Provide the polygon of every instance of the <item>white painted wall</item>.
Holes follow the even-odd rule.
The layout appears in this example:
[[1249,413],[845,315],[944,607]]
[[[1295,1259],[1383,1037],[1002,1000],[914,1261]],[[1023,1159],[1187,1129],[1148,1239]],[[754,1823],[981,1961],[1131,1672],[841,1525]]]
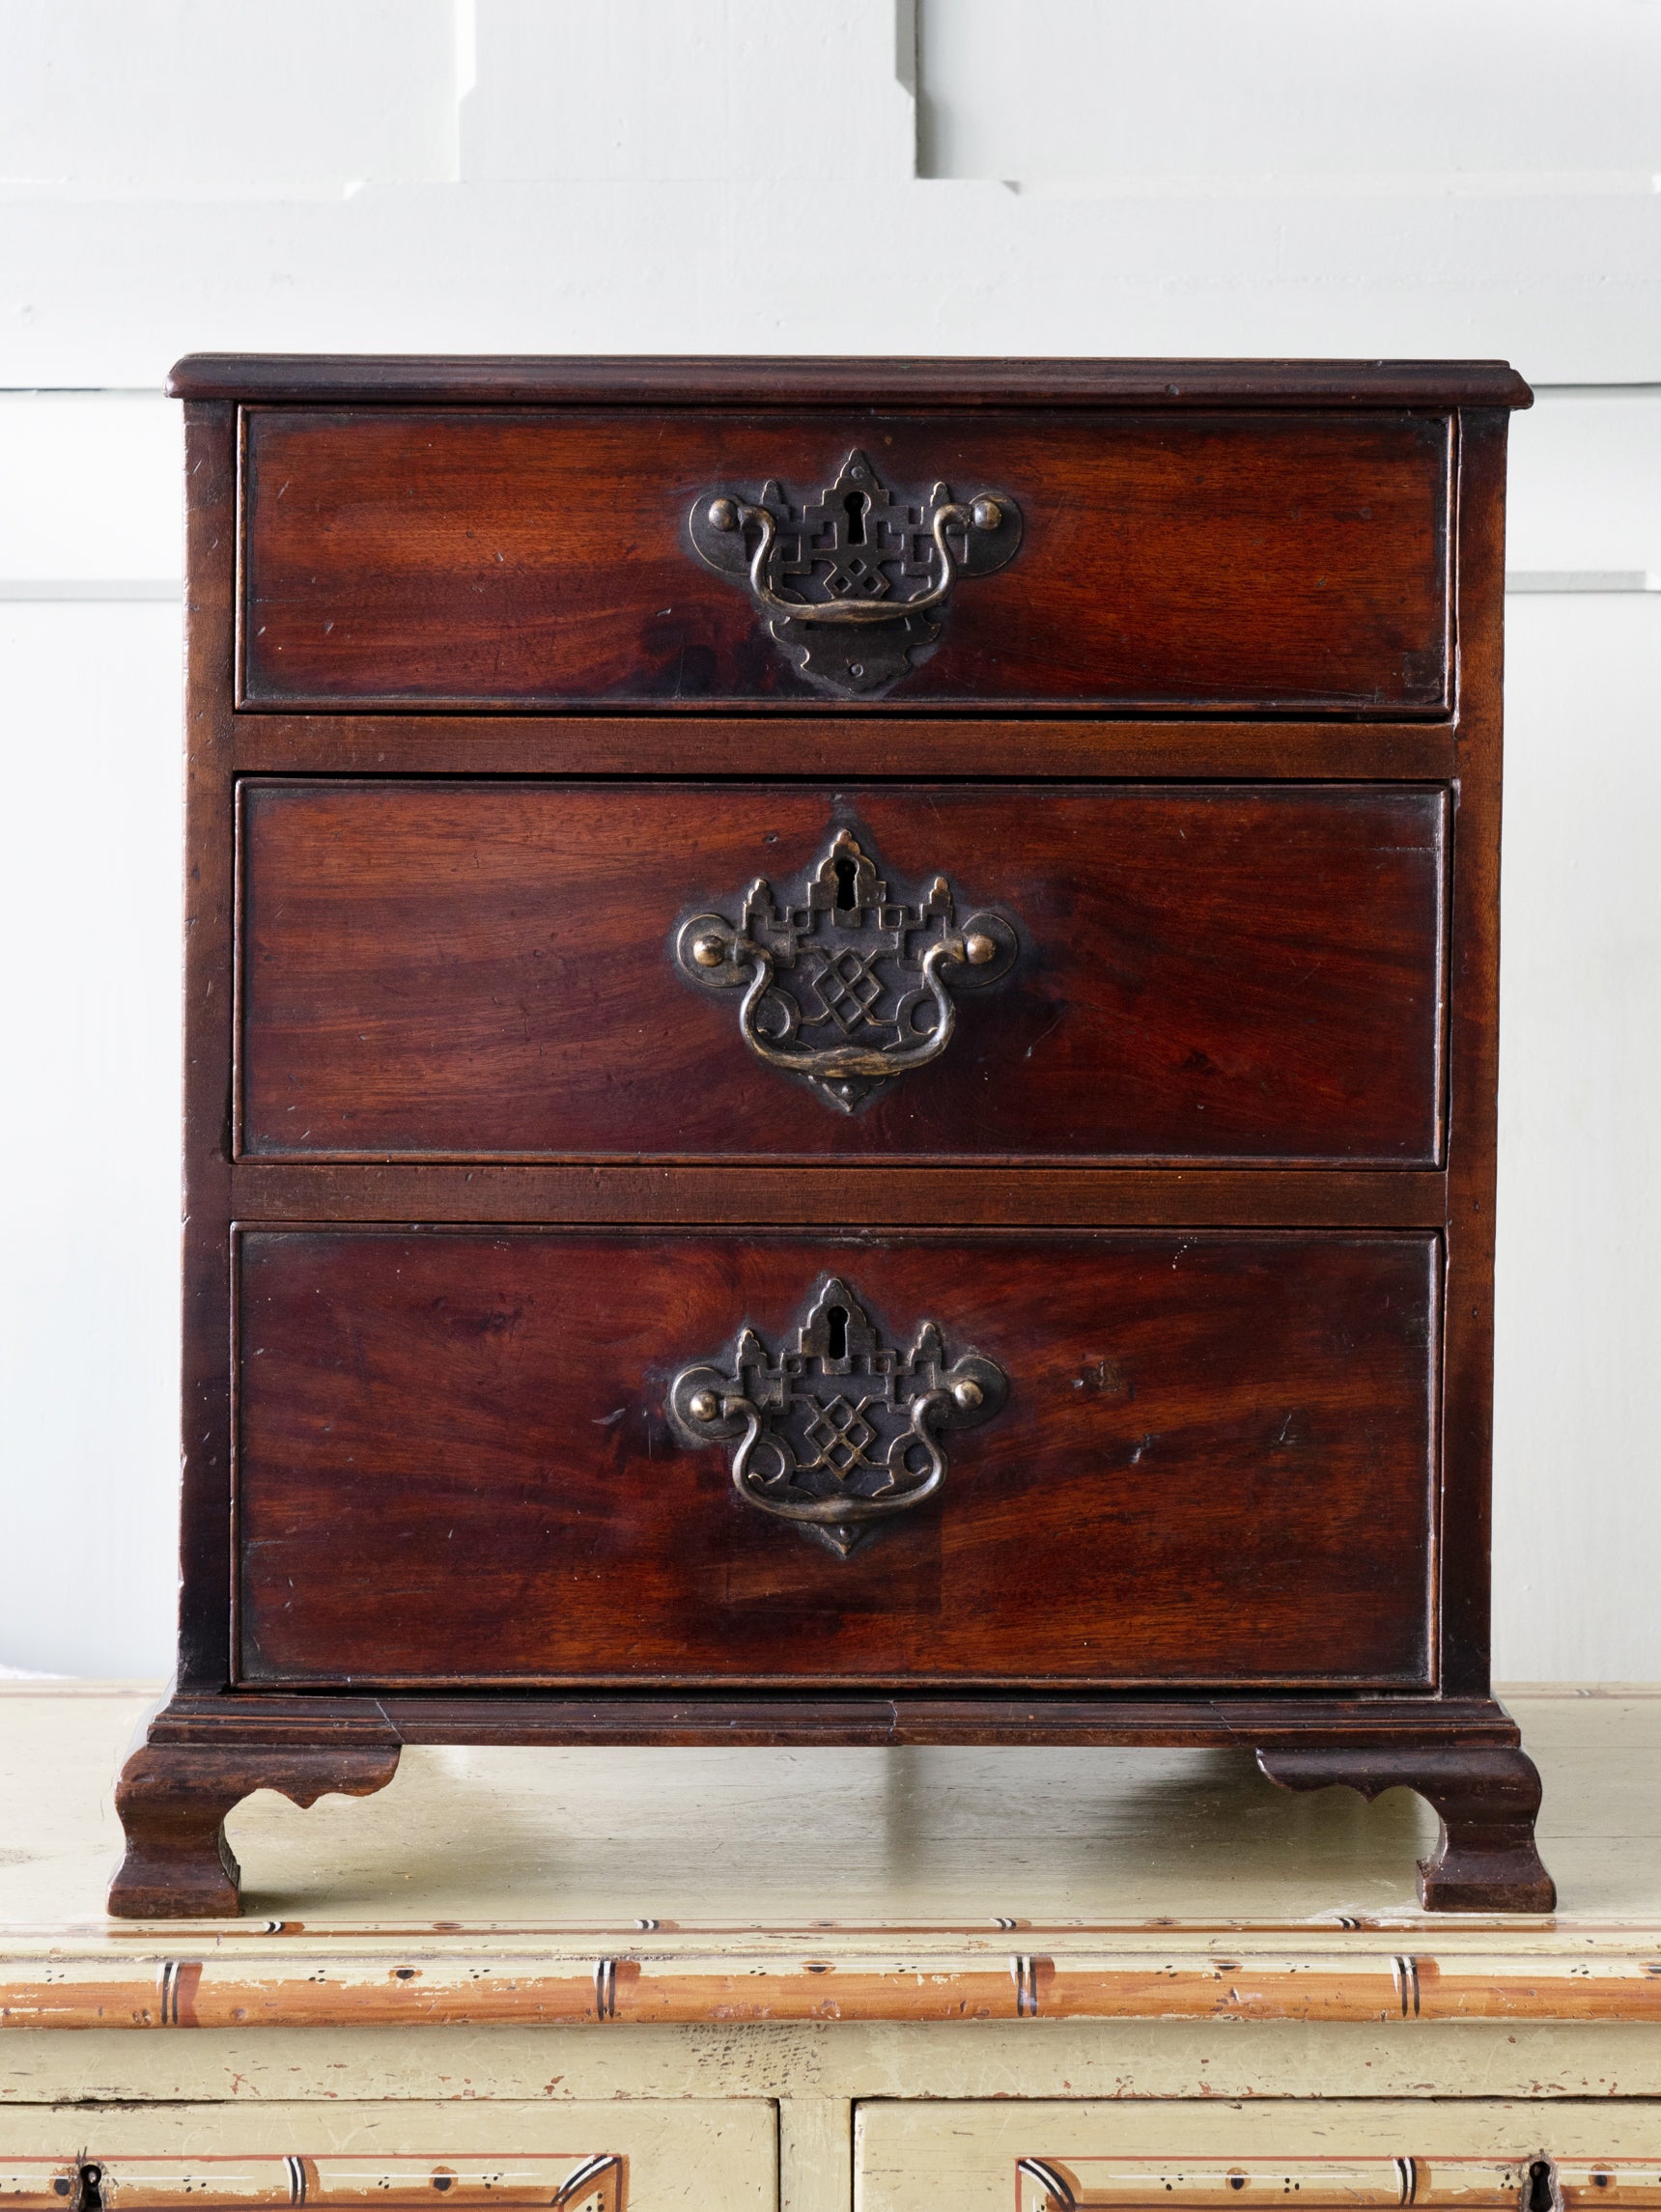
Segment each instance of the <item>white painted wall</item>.
[[1661,1330],[1661,1202],[1649,1128],[1661,1061],[1661,0],[0,0],[0,729],[6,798],[0,909],[11,1061],[0,1088],[0,1663],[74,1672],[162,1673],[170,1651],[175,1473],[178,658],[177,412],[154,394],[168,362],[185,349],[1504,354],[1548,389],[1513,434],[1510,637],[1497,1479],[1497,1667],[1511,1677],[1661,1677],[1661,1493],[1648,1402]]

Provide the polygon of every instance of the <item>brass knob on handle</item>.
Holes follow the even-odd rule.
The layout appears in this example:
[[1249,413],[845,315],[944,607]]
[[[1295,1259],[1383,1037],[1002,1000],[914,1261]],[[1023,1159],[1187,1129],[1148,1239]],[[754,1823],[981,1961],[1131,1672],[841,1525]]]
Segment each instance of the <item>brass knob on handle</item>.
[[974,966],[984,966],[995,958],[999,950],[997,942],[989,936],[982,932],[971,932],[964,938],[964,951],[967,962]]
[[698,937],[693,940],[690,948],[692,960],[702,968],[715,968],[721,965],[725,956],[725,945],[721,938],[712,934]]

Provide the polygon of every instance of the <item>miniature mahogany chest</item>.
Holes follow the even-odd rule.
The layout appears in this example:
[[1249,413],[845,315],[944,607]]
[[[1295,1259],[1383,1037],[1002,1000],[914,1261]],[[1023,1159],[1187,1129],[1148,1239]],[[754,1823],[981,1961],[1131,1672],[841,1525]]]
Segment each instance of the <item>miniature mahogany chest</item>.
[[1530,393],[1504,364],[192,358],[172,374],[186,407],[189,629],[185,1477],[179,1677],[118,1787],[128,1850],[109,1903],[123,1917],[236,1913],[224,1814],[262,1785],[298,1801],[382,1787],[406,1743],[1225,1745],[1250,1747],[1277,1783],[1419,1789],[1443,1821],[1423,1901],[1452,1911],[1551,1907],[1533,1835],[1539,1782],[1488,1681],[1488,1530],[1504,479],[1506,417]]

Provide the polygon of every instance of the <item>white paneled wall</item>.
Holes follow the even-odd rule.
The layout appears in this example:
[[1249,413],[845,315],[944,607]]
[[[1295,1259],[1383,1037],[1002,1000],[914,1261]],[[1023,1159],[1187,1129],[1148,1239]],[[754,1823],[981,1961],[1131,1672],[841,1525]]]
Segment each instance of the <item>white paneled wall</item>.
[[1626,589],[1661,589],[1661,386],[1654,387],[1554,390],[1539,394],[1534,408],[1512,419],[1508,491],[1507,565],[1515,588],[1550,578],[1575,589],[1591,579],[1616,578]]
[[1496,1665],[1510,1677],[1661,1677],[1661,1610],[1652,1597],[1661,1544],[1654,1390],[1661,1333],[1661,1165],[1656,1141],[1661,1049],[1661,596],[1566,595],[1508,601],[1496,1439]]
[[[904,190],[913,174],[913,100],[897,75],[894,10],[855,0],[818,0],[808,7],[745,0],[710,0],[690,6],[659,0],[607,0],[604,7],[547,0],[485,0],[465,13],[472,37],[461,107],[461,180],[465,183],[569,184],[590,182],[727,186],[765,181],[770,204],[786,179],[792,218],[820,238],[802,257],[822,266],[826,245],[850,238],[874,190]],[[657,210],[651,198],[629,202],[626,218],[649,230]],[[755,287],[740,263],[733,272],[752,299]],[[743,199],[729,189],[710,209]],[[717,249],[730,254],[735,240],[723,235]]]
[[922,167],[933,177],[1085,181],[1155,197],[1175,182],[1221,196],[1242,188],[1415,199],[1437,193],[1475,196],[1651,193],[1661,149],[1655,88],[1661,71],[1661,12],[1646,0],[1160,0],[1160,6],[1059,0],[921,0],[919,23],[926,119]]
[[95,0],[45,7],[11,0],[4,9],[5,67],[0,72],[0,143],[13,197],[21,205],[54,200],[97,207],[115,201],[169,207],[183,201],[339,200],[368,182],[408,185],[455,177],[456,40],[451,0]]
[[7,1533],[0,1554],[0,1661],[32,1668],[122,1675],[168,1671],[176,1549],[179,1003],[179,606],[175,603],[0,603],[0,693],[5,722],[5,863],[0,875],[0,940],[5,946],[4,1190],[0,1202],[0,1497]]
[[155,387],[185,349],[1506,354],[1547,389],[1513,435],[1497,1496],[1497,1666],[1510,1676],[1661,1676],[1661,1493],[1648,1402],[1661,1334],[1661,1190],[1650,1129],[1661,1071],[1661,0],[0,0],[0,729],[7,797],[0,889],[10,1058],[0,1103],[7,1178],[0,1229],[0,1663],[75,1672],[163,1672],[172,1612],[177,1221],[178,421]]
[[1656,101],[1657,0],[0,0],[0,322],[9,383],[151,384],[185,347],[501,350],[709,350],[1511,355],[1545,381],[1646,378],[1661,359],[1661,101]]
[[1654,377],[1661,352],[1661,10],[1650,0],[917,0],[920,168],[930,177],[1002,194],[982,207],[981,266],[988,295],[1028,314],[1040,293],[1068,324],[1067,344],[1086,350],[1511,356],[1541,381]]
[[[181,409],[157,393],[0,393],[0,590],[10,598],[176,598],[181,574],[183,500]],[[6,726],[13,742],[22,743],[24,726],[7,714]]]

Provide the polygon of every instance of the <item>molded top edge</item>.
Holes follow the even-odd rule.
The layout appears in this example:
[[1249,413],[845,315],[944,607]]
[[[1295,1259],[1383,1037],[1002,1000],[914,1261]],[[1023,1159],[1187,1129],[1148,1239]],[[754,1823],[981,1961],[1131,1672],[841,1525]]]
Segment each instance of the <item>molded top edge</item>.
[[1529,407],[1534,393],[1506,362],[1390,361],[777,357],[731,356],[246,355],[186,354],[170,372],[163,389],[177,399],[260,402],[652,405],[835,406],[1066,406],[1131,405],[1202,406],[1227,403],[1288,407],[1375,406]]

